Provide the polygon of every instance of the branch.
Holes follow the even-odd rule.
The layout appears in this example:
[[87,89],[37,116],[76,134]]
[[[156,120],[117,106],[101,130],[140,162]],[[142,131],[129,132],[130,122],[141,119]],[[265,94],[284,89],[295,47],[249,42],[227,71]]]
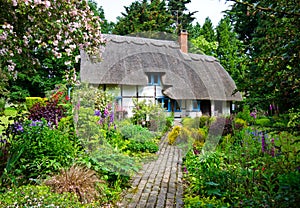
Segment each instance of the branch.
[[236,2],[234,3],[245,5],[257,10],[268,12],[272,12],[285,15],[294,16],[300,16],[300,13],[294,12],[282,11],[276,10],[272,8],[263,7],[261,6],[257,6],[246,1],[247,2],[242,2],[239,0],[227,0],[229,1]]

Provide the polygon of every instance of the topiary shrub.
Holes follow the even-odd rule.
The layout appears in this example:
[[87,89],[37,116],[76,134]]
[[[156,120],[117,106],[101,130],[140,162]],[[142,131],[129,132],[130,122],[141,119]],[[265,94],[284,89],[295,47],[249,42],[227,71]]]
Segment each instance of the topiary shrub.
[[0,207],[12,208],[15,207],[84,207],[79,201],[76,195],[71,193],[64,193],[60,194],[51,192],[50,187],[42,186],[27,185],[22,187],[14,188],[4,193],[0,194]]

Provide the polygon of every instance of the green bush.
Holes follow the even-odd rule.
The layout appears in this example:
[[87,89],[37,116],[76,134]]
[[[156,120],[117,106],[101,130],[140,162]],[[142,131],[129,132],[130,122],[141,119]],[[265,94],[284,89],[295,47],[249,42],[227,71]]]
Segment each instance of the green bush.
[[209,126],[211,122],[211,118],[208,116],[202,115],[204,116],[192,118],[187,117],[183,119],[182,123],[184,127],[191,128],[196,128],[194,129],[201,128],[202,128],[206,126]]
[[69,140],[69,134],[50,128],[45,120],[39,122],[35,122],[28,120],[22,124],[18,124],[17,134],[11,142],[10,155],[8,162],[10,166],[8,171],[11,170],[12,174],[16,176],[21,176],[20,180],[27,180],[30,178],[36,179],[37,178],[42,178],[46,175],[58,171],[63,167],[69,166],[76,157],[79,150],[77,142]]
[[6,208],[13,207],[83,207],[75,194],[67,193],[60,194],[51,192],[50,187],[44,186],[39,186],[28,185],[15,188],[7,192],[0,195],[0,207],[8,207]]
[[250,107],[247,105],[246,104],[243,108],[243,110],[236,115],[236,118],[238,118],[242,119],[248,123],[252,123],[254,120],[254,118],[250,116]]
[[0,114],[1,116],[4,112],[6,102],[4,98],[0,98]]
[[258,118],[257,120],[256,118],[255,124],[259,126],[266,127],[271,126],[271,122],[270,119],[266,118]]
[[127,146],[126,150],[130,150],[132,152],[146,152],[153,153],[157,152],[159,148],[158,146],[155,142],[151,141],[145,141],[141,142],[134,139],[129,139],[130,142]]
[[180,133],[181,129],[181,127],[179,126],[174,126],[172,130],[168,135],[168,142],[171,146],[172,145],[176,142],[176,140]]
[[234,129],[236,130],[240,130],[245,127],[247,126],[247,122],[244,120],[240,118],[235,118],[234,121]]
[[130,124],[119,128],[120,131],[122,136],[126,139],[134,138],[138,138],[139,137],[144,140],[145,139],[150,139],[154,138],[154,134],[147,129],[139,125]]
[[35,104],[40,103],[42,106],[45,105],[45,102],[47,99],[39,97],[26,97],[25,104],[28,110],[32,108]]

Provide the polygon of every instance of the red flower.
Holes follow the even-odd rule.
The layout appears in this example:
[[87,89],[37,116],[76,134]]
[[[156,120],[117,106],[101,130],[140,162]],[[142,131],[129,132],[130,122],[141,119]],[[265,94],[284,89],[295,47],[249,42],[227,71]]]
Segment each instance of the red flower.
[[265,171],[265,167],[262,167],[262,171]]
[[70,99],[68,95],[66,95],[65,98],[65,100],[69,101]]

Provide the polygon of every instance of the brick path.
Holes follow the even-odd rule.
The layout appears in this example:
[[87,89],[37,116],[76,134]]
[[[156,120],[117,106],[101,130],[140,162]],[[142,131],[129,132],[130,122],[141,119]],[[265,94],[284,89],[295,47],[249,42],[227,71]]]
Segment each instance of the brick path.
[[136,208],[152,208],[156,207],[161,208],[169,207],[174,207],[178,208],[183,207],[182,196],[183,192],[182,179],[182,173],[181,168],[182,160],[181,151],[175,146],[168,145],[167,140],[167,136],[164,136],[160,145],[160,149],[157,154],[158,154],[158,159],[144,164],[143,168],[133,177],[132,182],[132,188],[128,190],[122,201],[119,205],[119,207]]

